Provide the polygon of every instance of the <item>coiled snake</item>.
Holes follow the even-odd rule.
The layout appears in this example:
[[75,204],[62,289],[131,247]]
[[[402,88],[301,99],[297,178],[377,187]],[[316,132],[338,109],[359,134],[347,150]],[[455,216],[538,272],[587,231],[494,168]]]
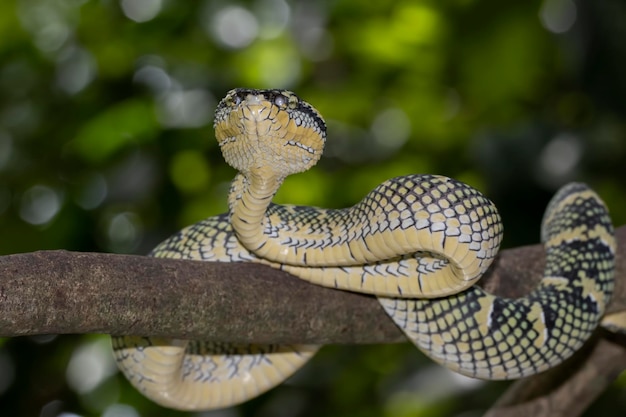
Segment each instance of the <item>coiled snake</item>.
[[[583,184],[570,184],[559,191],[548,206],[542,225],[542,237],[547,253],[547,263],[541,284],[524,299],[500,299],[473,285],[487,269],[497,253],[502,235],[502,223],[494,204],[473,188],[453,179],[432,175],[410,175],[385,181],[352,208],[335,210],[271,204],[271,199],[286,176],[309,169],[320,159],[326,136],[325,123],[317,111],[290,91],[238,89],[230,91],[217,107],[214,124],[217,141],[227,162],[238,170],[229,194],[229,212],[187,227],[155,248],[151,256],[226,262],[260,262],[279,268],[316,284],[377,295],[385,310],[415,345],[434,360],[462,374],[485,379],[511,379],[535,374],[562,362],[583,344],[600,320],[613,289],[615,240],[608,212],[599,197]],[[185,410],[218,408],[240,403],[280,383],[311,358],[319,346],[243,345],[205,341],[188,341],[126,336],[112,338],[118,367],[136,388],[160,405]]]

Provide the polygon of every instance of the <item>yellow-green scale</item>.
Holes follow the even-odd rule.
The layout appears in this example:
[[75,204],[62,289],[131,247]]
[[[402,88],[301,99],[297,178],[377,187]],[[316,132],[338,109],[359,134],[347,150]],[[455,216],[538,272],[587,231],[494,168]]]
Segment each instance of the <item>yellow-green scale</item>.
[[528,296],[518,299],[498,298],[477,287],[442,299],[428,300],[380,299],[387,312],[417,346],[432,359],[466,375],[487,379],[511,379],[534,374],[560,363],[579,349],[599,323],[613,290],[614,258],[615,243],[612,237],[612,225],[606,209],[598,197],[581,184],[572,184],[556,195],[546,214],[542,235],[546,243],[547,254],[544,278],[538,287]]

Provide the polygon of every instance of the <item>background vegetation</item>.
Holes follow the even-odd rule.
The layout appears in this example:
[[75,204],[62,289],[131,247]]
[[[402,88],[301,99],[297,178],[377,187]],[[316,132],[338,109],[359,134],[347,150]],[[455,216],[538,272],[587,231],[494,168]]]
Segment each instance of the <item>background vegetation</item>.
[[[410,173],[438,173],[462,179],[485,192],[500,208],[506,228],[505,246],[537,243],[541,216],[547,200],[559,185],[571,180],[584,180],[597,189],[610,207],[616,225],[626,224],[626,125],[623,120],[626,112],[626,5],[618,0],[589,1],[555,0],[504,2],[493,0],[405,1],[328,0],[320,2],[272,0],[229,2],[217,0],[3,0],[0,5],[0,254],[49,249],[143,253],[182,226],[226,210],[226,190],[234,173],[222,160],[211,129],[213,107],[226,91],[236,86],[290,88],[317,107],[328,121],[329,139],[324,159],[315,169],[287,180],[280,193],[279,201],[337,207],[354,204],[371,188],[388,177]],[[506,383],[489,383],[460,378],[432,364],[408,344],[383,346],[328,347],[288,383],[243,406],[197,416],[479,416],[506,387]],[[0,414],[10,416],[170,416],[187,415],[157,407],[137,394],[117,372],[111,358],[107,336],[30,337],[0,341]],[[626,413],[626,378],[621,378],[588,413],[616,416]]]

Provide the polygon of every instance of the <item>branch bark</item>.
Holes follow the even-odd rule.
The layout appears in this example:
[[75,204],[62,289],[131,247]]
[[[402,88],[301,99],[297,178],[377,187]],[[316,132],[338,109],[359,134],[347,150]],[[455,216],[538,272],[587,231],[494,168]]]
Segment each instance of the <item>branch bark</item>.
[[[405,341],[404,336],[384,313],[374,297],[319,287],[295,278],[286,273],[262,265],[245,263],[215,263],[161,259],[137,256],[59,251],[44,251],[0,257],[0,336],[11,336],[43,334],[90,333],[128,334],[240,342],[273,343],[389,343]],[[497,294],[514,297],[526,294],[540,280],[544,261],[543,248],[540,244],[502,251],[492,267],[481,281],[482,286]],[[617,260],[617,289],[609,308],[610,312],[626,310],[626,225],[617,230],[619,245]]]

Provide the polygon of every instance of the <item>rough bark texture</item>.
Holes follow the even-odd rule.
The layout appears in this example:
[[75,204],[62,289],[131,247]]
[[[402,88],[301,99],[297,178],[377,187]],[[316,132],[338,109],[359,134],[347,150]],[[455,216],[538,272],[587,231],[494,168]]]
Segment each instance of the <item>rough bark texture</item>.
[[[285,273],[257,264],[228,264],[158,259],[148,257],[60,251],[46,251],[0,257],[0,336],[77,333],[101,333],[146,335],[182,338],[201,338],[220,341],[268,343],[389,343],[405,341],[404,336],[386,315],[374,297],[324,288],[306,283]],[[599,329],[595,335],[578,354],[563,364],[545,373],[516,382],[488,413],[488,417],[543,416],[578,416],[626,367],[626,339]],[[541,278],[544,261],[543,246],[535,245],[502,251],[491,269],[482,279],[480,285],[499,296],[517,297],[528,293]],[[626,311],[626,226],[617,229],[618,246],[616,280],[616,290],[608,312]]]
[[[374,297],[324,288],[306,283],[287,274],[261,265],[244,263],[233,264],[157,259],[149,257],[60,251],[44,251],[0,257],[0,336],[11,336],[41,334],[94,333],[131,334],[241,342],[274,343],[386,343],[403,341],[404,337],[382,310]],[[528,293],[541,277],[544,259],[542,246],[534,245],[502,251],[492,268],[481,281],[481,285],[497,294],[514,297]],[[619,246],[616,293],[608,309],[613,312],[626,309],[626,226],[618,229]]]
[[285,273],[261,265],[242,263],[234,264],[158,259],[149,257],[58,251],[44,251],[0,257],[0,336],[11,336],[41,334],[88,333],[130,334],[185,338],[202,338],[221,341],[269,343],[321,342],[326,343],[374,343],[403,341],[403,335],[386,316],[375,298],[314,286]]

